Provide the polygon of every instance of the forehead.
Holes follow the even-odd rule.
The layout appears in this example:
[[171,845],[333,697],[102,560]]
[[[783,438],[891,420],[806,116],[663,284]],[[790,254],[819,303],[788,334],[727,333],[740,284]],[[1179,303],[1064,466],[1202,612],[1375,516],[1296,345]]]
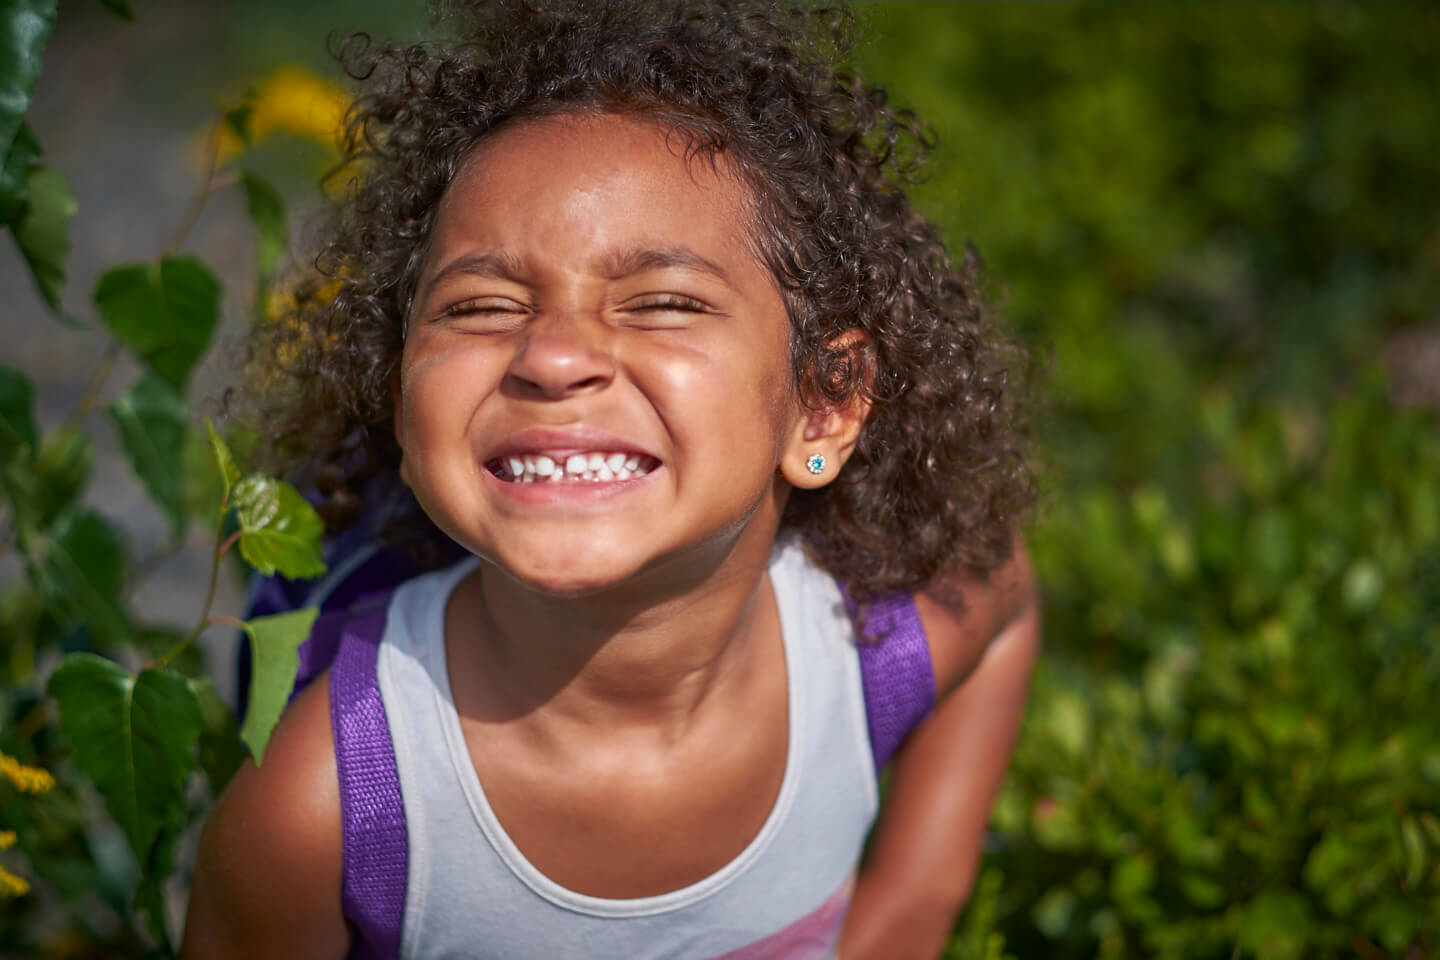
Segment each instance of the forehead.
[[730,266],[761,269],[751,244],[752,194],[724,155],[687,149],[693,141],[685,134],[640,116],[575,114],[528,120],[481,142],[465,160],[441,202],[431,238],[431,266],[439,253],[484,249],[521,257],[532,256],[576,270],[626,249],[685,247]]

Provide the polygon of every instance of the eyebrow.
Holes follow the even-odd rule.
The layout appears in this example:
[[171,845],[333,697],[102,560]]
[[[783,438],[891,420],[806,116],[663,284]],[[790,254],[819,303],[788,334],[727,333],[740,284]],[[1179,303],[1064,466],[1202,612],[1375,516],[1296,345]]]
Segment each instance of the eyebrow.
[[682,247],[632,249],[606,258],[602,263],[602,271],[608,279],[616,279],[647,271],[674,268],[709,274],[729,284],[728,274],[720,265],[690,249]]
[[424,288],[427,293],[443,280],[458,274],[487,278],[523,282],[522,278],[525,271],[520,263],[511,256],[501,253],[488,253],[466,255],[451,261],[437,271],[435,275],[429,279]]
[[[618,279],[647,271],[677,268],[711,275],[728,284],[730,279],[726,271],[717,263],[686,247],[664,247],[660,248],[637,248],[608,255],[600,263],[601,273],[608,279]],[[443,280],[457,274],[525,283],[527,270],[516,258],[504,253],[486,253],[462,256],[445,264],[424,286],[425,295]]]

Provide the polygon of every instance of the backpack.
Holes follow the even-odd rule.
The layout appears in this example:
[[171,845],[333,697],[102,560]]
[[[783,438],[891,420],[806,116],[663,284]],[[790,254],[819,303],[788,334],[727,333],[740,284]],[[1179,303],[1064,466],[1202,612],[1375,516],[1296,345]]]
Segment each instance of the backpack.
[[[331,711],[342,818],[342,906],[355,935],[349,956],[355,960],[393,960],[398,954],[408,875],[408,837],[393,745],[377,680],[377,657],[391,594],[401,583],[424,572],[409,556],[354,531],[326,546],[329,572],[316,581],[296,582],[273,577],[258,581],[251,593],[251,617],[310,606],[321,608],[310,636],[300,647],[300,667],[291,699],[328,668]],[[902,591],[872,602],[866,611],[867,633],[880,639],[857,645],[863,694],[874,764],[878,775],[907,735],[927,716],[934,702],[935,681],[925,632],[910,596]],[[240,677],[242,705],[249,676],[249,650],[242,645]],[[852,621],[857,620],[858,606],[840,584]]]

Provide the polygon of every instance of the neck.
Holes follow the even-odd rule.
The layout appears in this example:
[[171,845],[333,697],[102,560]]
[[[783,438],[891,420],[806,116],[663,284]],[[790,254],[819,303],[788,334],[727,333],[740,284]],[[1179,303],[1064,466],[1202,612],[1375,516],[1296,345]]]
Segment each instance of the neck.
[[770,634],[775,615],[765,575],[775,531],[772,523],[750,523],[729,538],[697,548],[684,558],[661,563],[633,581],[590,596],[561,598],[532,591],[487,563],[458,590],[446,617],[452,688],[461,711],[493,723],[519,718],[559,736],[573,736],[580,730],[615,732],[628,728],[677,739],[684,735],[703,704],[718,692],[743,684],[756,662],[756,639]]

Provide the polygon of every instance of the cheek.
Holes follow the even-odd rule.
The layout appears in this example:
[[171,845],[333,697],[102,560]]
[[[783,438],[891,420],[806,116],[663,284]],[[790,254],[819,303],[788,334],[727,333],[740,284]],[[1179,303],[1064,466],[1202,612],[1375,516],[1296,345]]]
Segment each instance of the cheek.
[[417,444],[429,445],[446,431],[469,419],[475,405],[488,388],[494,362],[487,352],[456,346],[408,351],[402,361],[398,394],[397,423],[409,448],[407,454],[417,453]]
[[[796,403],[786,354],[779,364],[742,337],[701,338],[684,344],[672,344],[633,355],[632,379],[681,443],[722,441],[734,453],[765,450],[764,455],[778,457],[787,431],[795,419]],[[774,434],[773,450],[761,445],[766,434]]]

